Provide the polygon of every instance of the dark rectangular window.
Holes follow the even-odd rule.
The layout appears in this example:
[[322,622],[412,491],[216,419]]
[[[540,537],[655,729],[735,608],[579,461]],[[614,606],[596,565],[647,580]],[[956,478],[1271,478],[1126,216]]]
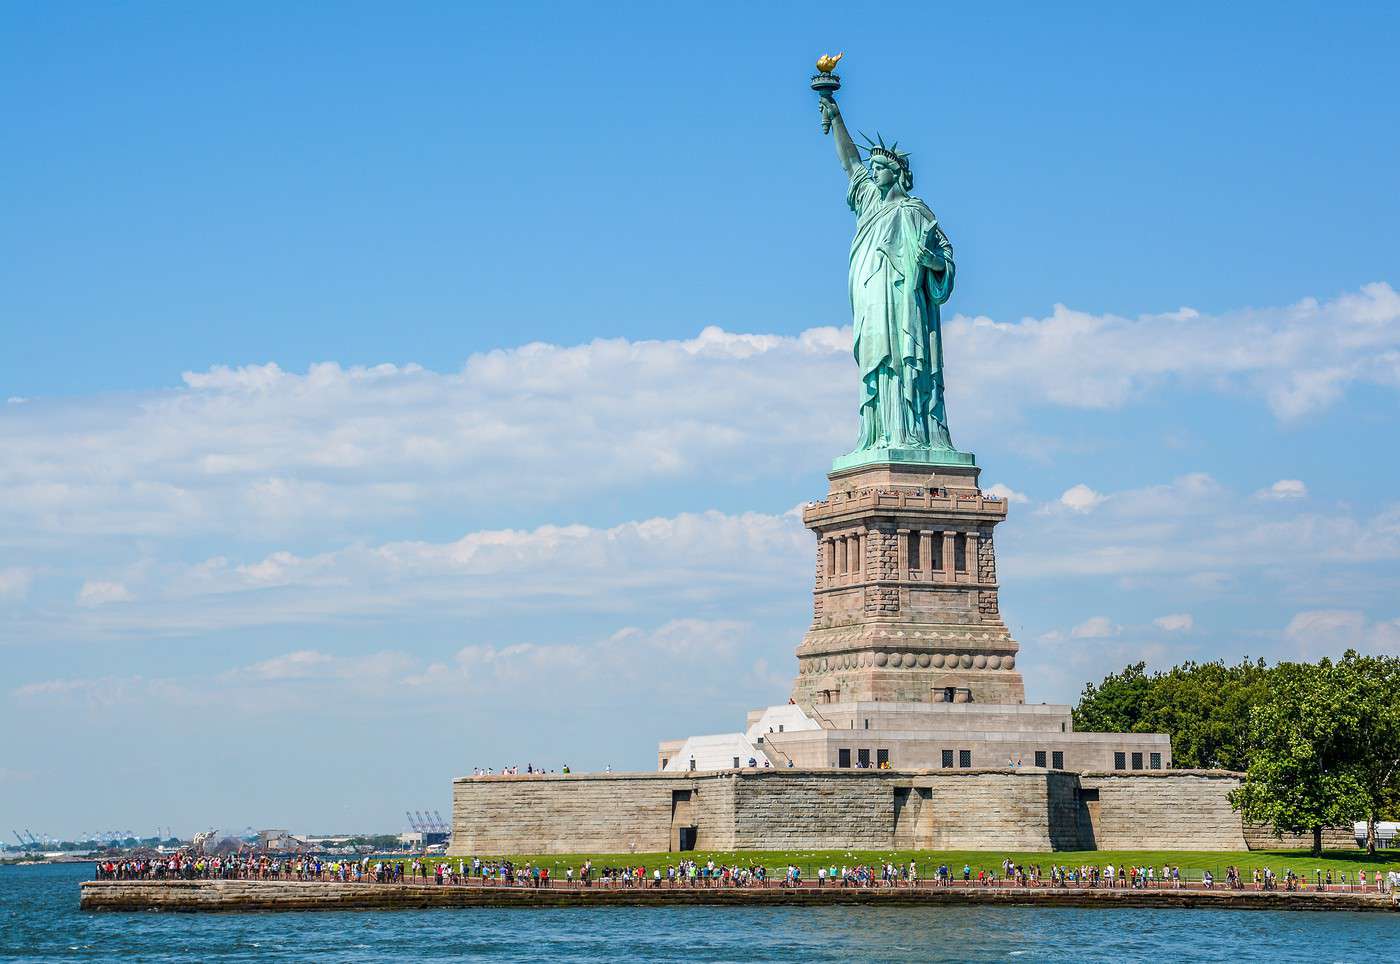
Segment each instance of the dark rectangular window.
[[865,748],[857,749],[857,759],[858,767],[867,769],[870,765],[870,750]]
[[1162,760],[1161,753],[1157,752],[1152,752],[1149,757],[1149,763],[1150,769],[1157,770],[1162,769]]
[[959,572],[967,572],[966,551],[966,536],[962,533],[957,533],[954,538],[954,554],[955,570]]
[[916,571],[921,569],[920,549],[921,545],[921,535],[918,531],[908,532],[908,568],[912,571]]
[[1035,751],[1034,758],[1034,765],[1039,768],[1045,768],[1047,763],[1047,755],[1046,751],[1041,750]]
[[851,768],[851,763],[850,750],[847,748],[842,748],[838,750],[838,768]]
[[950,749],[945,749],[941,751],[941,764],[943,768],[953,768],[954,764],[954,751]]
[[1125,752],[1114,752],[1114,770],[1121,770],[1126,769],[1126,756]]
[[930,541],[930,569],[935,572],[941,572],[944,568],[943,555],[942,551],[943,547],[943,536],[941,532],[936,531],[932,533]]
[[1055,769],[1064,769],[1064,755],[1062,751],[1052,751],[1052,767]]
[[733,768],[738,769],[740,766],[740,758],[736,756],[737,757],[733,757]]
[[1140,752],[1134,752],[1132,755],[1132,770],[1139,770],[1143,769],[1143,754]]
[[664,758],[661,761],[661,769],[664,770],[668,763],[668,759]]
[[959,766],[963,768],[970,768],[972,765],[972,755],[971,750],[959,750]]
[[877,767],[885,765],[889,762],[889,749],[877,749],[876,754],[876,761]]
[[870,729],[870,721],[867,717],[864,721],[864,729]]

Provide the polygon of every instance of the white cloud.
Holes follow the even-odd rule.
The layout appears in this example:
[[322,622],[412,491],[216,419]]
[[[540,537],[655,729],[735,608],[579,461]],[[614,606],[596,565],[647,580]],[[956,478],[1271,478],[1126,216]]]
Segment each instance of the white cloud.
[[546,677],[568,680],[607,678],[649,678],[676,668],[678,659],[692,666],[704,662],[729,663],[748,629],[745,623],[727,620],[713,621],[689,618],[669,621],[651,630],[626,626],[594,645],[522,643],[504,646],[470,645],[457,652],[453,667],[445,672],[442,666],[431,667],[425,678],[438,683],[455,672],[474,683],[533,680],[537,682]]
[[1010,503],[1027,503],[1031,500],[1025,494],[1014,490],[1002,483],[997,483],[985,490],[986,493],[1002,499]]
[[1088,619],[1074,627],[1070,633],[1071,638],[1086,639],[1096,639],[1116,636],[1121,629],[1105,616],[1096,616]]
[[32,571],[23,567],[7,567],[0,570],[0,600],[19,600],[27,597],[32,581]]
[[1284,631],[1284,638],[1294,646],[1298,657],[1311,660],[1325,656],[1338,657],[1349,647],[1365,653],[1400,654],[1400,619],[1373,622],[1365,613],[1355,610],[1330,609],[1298,612],[1290,621]]
[[1254,494],[1256,498],[1277,501],[1305,498],[1308,493],[1307,486],[1303,481],[1294,479],[1283,479],[1277,481],[1267,488],[1259,490]]
[[[588,684],[590,700],[627,697],[639,686],[665,686],[664,678],[683,688],[714,678],[745,679],[753,675],[742,659],[752,641],[752,627],[736,620],[674,619],[651,628],[627,626],[601,639],[559,643],[472,644],[461,648],[449,662],[434,662],[405,652],[384,650],[363,655],[342,655],[316,650],[298,650],[205,676],[152,678],[139,675],[52,679],[24,684],[11,691],[14,697],[27,703],[76,703],[102,707],[155,699],[178,706],[218,706],[256,710],[285,705],[290,692],[314,692],[318,698],[333,699],[338,694],[369,694],[378,699],[422,699],[425,693],[472,693],[475,701],[483,695],[509,702],[527,685],[535,698],[577,695],[580,684]],[[683,667],[687,675],[679,680],[674,675]]]
[[353,688],[375,690],[385,685],[400,682],[420,667],[420,660],[403,652],[381,651],[363,655],[343,656],[315,650],[298,650],[225,672],[217,678],[218,686],[244,685],[262,687],[280,684],[345,684]]
[[1059,499],[1060,505],[1074,512],[1083,513],[1091,511],[1104,501],[1104,496],[1082,483],[1074,486],[1062,493]]
[[130,601],[133,597],[125,585],[117,581],[89,580],[83,583],[77,596],[78,605],[89,607],[98,606],[110,603]]
[[[589,492],[652,486],[659,480],[751,477],[827,460],[854,437],[848,329],[814,328],[795,336],[731,333],[711,326],[692,339],[656,341],[599,340],[567,347],[536,343],[474,355],[456,372],[438,373],[413,364],[352,367],[320,362],[297,374],[270,364],[185,373],[183,389],[153,394],[45,400],[15,407],[0,422],[0,524],[17,538],[113,536],[330,532],[376,520],[422,517],[506,490],[518,501],[572,499]],[[947,321],[949,409],[959,433],[1015,435],[1028,414],[1050,407],[1111,410],[1184,382],[1194,390],[1252,394],[1288,420],[1325,407],[1356,383],[1400,388],[1400,295],[1383,283],[1331,300],[1212,316],[1186,310],[1132,319],[1056,308],[1049,316],[1010,323],[956,315]]]
[[[534,610],[545,600],[554,611],[633,612],[696,607],[720,599],[751,599],[755,593],[791,590],[809,580],[814,543],[795,514],[727,513],[712,511],[646,519],[604,528],[576,525],[477,531],[450,542],[406,541],[355,545],[310,555],[281,550],[240,562],[220,555],[193,564],[169,563],[131,573],[145,581],[138,596],[125,583],[92,580],[83,585],[78,602],[90,610],[62,625],[69,637],[184,634],[249,626],[339,622],[352,615],[429,612],[458,619],[487,605],[496,614]],[[685,634],[684,620],[675,622],[659,640],[676,651],[697,643]],[[127,604],[115,610],[91,611],[93,607],[119,600]],[[317,653],[295,654],[309,669]]]
[[1018,522],[1017,542],[998,559],[1004,580],[1098,576],[1136,583],[1156,578],[1173,587],[1187,585],[1202,591],[1228,589],[1245,571],[1267,570],[1278,578],[1307,575],[1315,583],[1317,566],[1351,567],[1400,558],[1400,504],[1386,506],[1366,517],[1345,506],[1332,506],[1323,511],[1308,511],[1309,500],[1253,500],[1231,491],[1206,474],[1192,472],[1167,483],[1102,495],[1091,518],[1074,511],[1034,513]]
[[1194,627],[1194,617],[1188,613],[1163,615],[1153,620],[1154,625],[1166,632],[1190,632]]

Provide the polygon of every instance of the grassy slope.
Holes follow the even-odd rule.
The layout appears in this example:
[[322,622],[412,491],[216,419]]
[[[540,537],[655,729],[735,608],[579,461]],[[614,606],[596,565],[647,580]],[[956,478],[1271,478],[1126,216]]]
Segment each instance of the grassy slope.
[[1238,866],[1248,881],[1253,868],[1272,868],[1281,876],[1287,868],[1311,878],[1316,870],[1346,871],[1350,879],[1359,871],[1400,870],[1400,852],[1381,853],[1372,861],[1359,851],[1327,851],[1322,858],[1313,858],[1305,851],[1258,851],[1224,852],[1179,851],[997,852],[969,851],[764,851],[633,854],[512,855],[510,859],[518,866],[528,863],[549,867],[551,875],[562,878],[565,867],[577,868],[590,858],[595,868],[640,865],[650,870],[673,865],[683,858],[703,862],[712,859],[718,864],[768,867],[771,876],[792,863],[802,868],[804,878],[812,878],[818,866],[872,864],[888,861],[904,866],[914,859],[921,877],[929,878],[940,864],[946,863],[960,876],[964,864],[971,866],[974,878],[980,868],[1000,874],[1002,860],[1007,858],[1024,865],[1038,864],[1046,870],[1052,865],[1075,867],[1082,865],[1153,866],[1160,870],[1163,864],[1178,866],[1188,879],[1198,879],[1205,869],[1221,878],[1227,866]]

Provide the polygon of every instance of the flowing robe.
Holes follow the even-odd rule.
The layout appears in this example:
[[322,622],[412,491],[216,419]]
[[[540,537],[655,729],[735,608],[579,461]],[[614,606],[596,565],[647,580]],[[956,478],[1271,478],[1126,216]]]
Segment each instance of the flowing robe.
[[954,277],[952,248],[931,210],[917,197],[883,200],[868,170],[862,165],[851,174],[848,202],[858,221],[850,252],[849,284],[854,330],[854,352],[863,380],[858,451],[881,448],[952,449],[944,408],[943,366],[939,307],[951,296]]

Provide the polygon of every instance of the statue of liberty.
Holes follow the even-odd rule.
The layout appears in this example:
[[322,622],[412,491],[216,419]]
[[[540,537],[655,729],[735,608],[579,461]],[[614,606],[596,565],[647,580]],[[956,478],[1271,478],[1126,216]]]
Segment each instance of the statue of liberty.
[[908,155],[882,140],[867,141],[868,168],[848,131],[831,92],[835,78],[827,69],[812,82],[829,79],[820,101],[824,130],[833,133],[837,156],[849,178],[848,203],[857,220],[850,252],[849,289],[854,331],[854,353],[862,379],[859,438],[855,451],[835,461],[835,469],[884,460],[971,465],[973,456],[953,449],[945,413],[940,308],[952,294],[955,270],[951,244],[927,204],[908,193],[914,184]]

